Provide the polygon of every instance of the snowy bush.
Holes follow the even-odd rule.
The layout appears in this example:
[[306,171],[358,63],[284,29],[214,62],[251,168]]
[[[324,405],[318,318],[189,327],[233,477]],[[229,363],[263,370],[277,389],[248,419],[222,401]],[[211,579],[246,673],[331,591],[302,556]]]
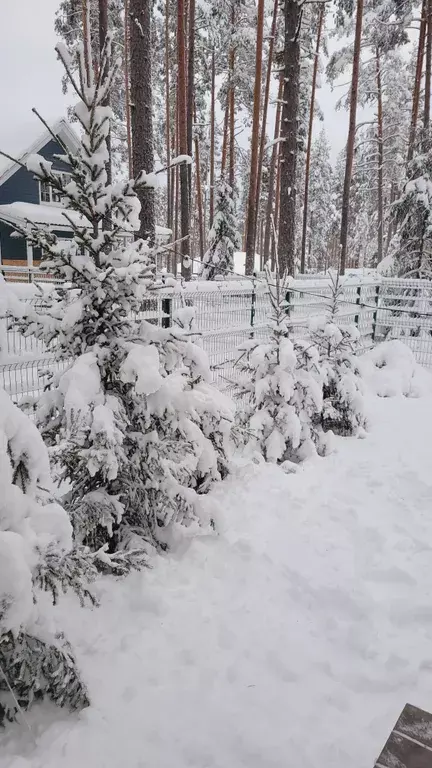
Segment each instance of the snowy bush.
[[240,246],[239,237],[235,217],[234,192],[228,183],[222,178],[219,182],[216,189],[215,214],[211,229],[209,233],[209,247],[203,258],[201,277],[204,281],[226,276],[234,270],[234,253]]
[[400,395],[408,397],[422,397],[432,393],[432,374],[417,363],[412,351],[403,341],[393,340],[381,343],[360,358],[358,363],[367,387],[375,394],[381,397],[392,397]]
[[243,353],[238,362],[243,375],[242,379],[243,389],[250,395],[250,408],[248,427],[254,436],[266,460],[272,462],[298,461],[318,451],[323,452],[320,424],[322,405],[322,372],[320,366],[318,349],[310,342],[291,338],[285,297],[288,289],[287,278],[281,278],[277,271],[274,279],[267,267],[266,276],[271,306],[270,326],[271,332],[269,341],[264,343],[252,339],[240,347]]
[[107,138],[112,111],[104,105],[117,65],[111,66],[109,37],[96,78],[92,66],[87,76],[82,46],[77,50],[79,79],[72,76],[69,55],[62,45],[57,50],[80,100],[74,111],[84,133],[76,156],[64,151],[71,168],[71,181],[65,185],[46,160],[36,154],[27,159],[27,166],[38,178],[49,182],[65,200],[65,216],[74,233],[69,248],[47,229],[32,224],[22,232],[34,246],[41,247],[44,257],[43,267],[60,281],[56,293],[47,297],[44,309],[28,308],[21,327],[53,346],[57,358],[68,365],[67,370],[53,377],[49,388],[37,404],[36,420],[59,468],[60,479],[69,481],[70,489],[65,500],[78,542],[97,552],[101,565],[118,573],[144,563],[147,544],[165,544],[164,527],[177,522],[207,521],[201,496],[227,472],[227,443],[233,415],[232,405],[211,386],[207,360],[187,329],[163,329],[138,319],[153,283],[154,253],[142,239],[124,245],[124,234],[132,238],[139,228],[140,205],[135,189],[154,184],[154,174],[141,173],[137,179],[114,185],[107,184],[106,164],[108,159]]
[[48,639],[38,609],[37,588],[49,560],[55,558],[56,565],[52,572],[51,584],[56,591],[59,586],[59,567],[68,567],[67,585],[79,593],[83,590],[78,553],[73,561],[69,559],[72,546],[72,528],[66,513],[50,496],[51,483],[47,451],[37,429],[21,411],[11,403],[5,391],[0,389],[0,477],[2,493],[0,499],[0,725],[14,718],[20,706],[24,711],[36,700],[47,697],[62,706],[78,709],[88,705],[86,690],[79,678],[74,659],[67,643],[60,637]]
[[338,325],[336,321],[343,295],[343,284],[338,276],[331,278],[331,293],[326,315],[311,320],[309,324],[311,337],[319,352],[321,369],[323,373],[323,403],[321,422],[324,430],[343,435],[353,435],[366,426],[366,420],[363,393],[363,384],[354,352],[359,348],[360,333],[354,325]]

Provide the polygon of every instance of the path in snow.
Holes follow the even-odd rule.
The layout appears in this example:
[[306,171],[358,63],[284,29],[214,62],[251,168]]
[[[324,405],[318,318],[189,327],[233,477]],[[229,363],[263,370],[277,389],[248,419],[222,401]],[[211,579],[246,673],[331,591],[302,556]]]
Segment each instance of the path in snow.
[[13,725],[0,739],[0,768],[230,768],[370,768],[406,701],[432,711],[432,503],[431,454],[432,398],[416,400],[395,399],[372,401],[374,427],[366,440],[339,440],[337,454],[309,464],[293,477],[265,465],[220,485],[214,495],[221,507],[221,536],[193,539],[187,552],[159,559],[152,570],[116,584],[104,582],[103,606],[95,612],[81,610],[69,598],[59,610],[59,621],[74,644],[94,705],[78,717],[68,717],[55,708],[33,710],[29,716],[39,744],[33,748],[23,730]]

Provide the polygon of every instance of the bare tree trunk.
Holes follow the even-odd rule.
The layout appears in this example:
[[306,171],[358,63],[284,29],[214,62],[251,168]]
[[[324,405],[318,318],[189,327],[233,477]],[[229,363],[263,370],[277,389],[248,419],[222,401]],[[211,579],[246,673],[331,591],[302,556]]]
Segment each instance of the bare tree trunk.
[[382,94],[382,88],[380,64],[380,57],[379,50],[377,47],[376,52],[376,72],[377,94],[377,120],[378,164],[378,172],[377,176],[378,180],[377,200],[378,216],[377,251],[377,259],[379,264],[383,258],[383,228],[384,224],[383,201],[383,187],[384,183],[383,178],[384,153],[383,140],[383,117]]
[[[192,157],[193,151],[193,130],[194,98],[195,89],[194,78],[195,48],[195,0],[189,0],[188,58],[187,95],[187,139],[188,155]],[[191,208],[192,180],[192,165],[187,165],[188,174],[189,208]]]
[[280,72],[277,104],[276,111],[274,133],[274,145],[273,143],[270,165],[267,202],[266,206],[265,227],[265,232],[263,250],[263,259],[265,264],[270,259],[270,244],[272,237],[272,225],[271,218],[273,211],[274,191],[278,152],[278,146],[277,139],[279,138],[281,113],[281,103],[283,92],[283,72]]
[[209,229],[212,227],[214,215],[214,195],[215,173],[215,92],[216,88],[215,83],[216,76],[215,57],[215,50],[213,45],[212,53],[211,76],[211,95],[210,118],[210,179],[209,202]]
[[300,273],[304,274],[305,270],[307,231],[309,190],[310,168],[314,116],[316,88],[320,47],[325,10],[325,6],[321,5],[319,14],[317,36],[312,79],[311,98],[310,102],[307,146],[305,166],[305,180],[304,195],[303,214]]
[[[275,191],[275,208],[272,226],[278,234],[279,231],[280,215],[280,196],[281,174],[281,154],[278,150],[277,159],[276,190]],[[278,248],[278,244],[273,233],[272,248],[272,257],[271,268],[274,272],[275,267]]]
[[[255,209],[258,215],[260,208],[260,203],[262,176],[262,171],[266,139],[266,133],[268,106],[269,102],[271,78],[271,73],[273,62],[273,55],[276,32],[277,16],[279,5],[279,0],[274,0],[273,12],[271,28],[266,77],[264,99],[262,117],[262,127],[261,131],[258,164],[258,173],[256,191]],[[262,241],[260,253],[262,261],[264,255],[262,250],[263,244]]]
[[[98,0],[99,18],[99,42],[100,58],[102,57],[102,53],[105,46],[108,32],[108,0]],[[112,170],[111,147],[111,132],[109,131],[106,138],[106,142],[108,153],[108,159],[106,164],[107,182],[110,186],[112,182]],[[104,227],[107,231],[112,229],[112,218],[110,214],[107,214],[104,218]],[[104,103],[106,107],[110,105],[110,96],[108,94]],[[109,74],[106,70],[105,72],[100,74],[105,77]]]
[[198,219],[199,239],[200,259],[203,259],[205,248],[204,226],[203,217],[203,208],[202,191],[201,176],[200,157],[198,137],[196,135],[194,140],[195,148],[196,179],[196,193],[197,199]]
[[[178,79],[177,83],[178,93],[178,118],[179,146],[180,154],[185,156],[188,152],[187,137],[187,103],[186,80],[186,45],[185,22],[185,0],[178,0],[177,5],[177,49]],[[183,162],[180,166],[180,194],[181,202],[180,206],[181,220],[181,251],[182,261],[181,268],[182,276],[187,280],[191,280],[191,265],[188,261],[190,252],[190,229],[188,175],[188,167]]]
[[[151,16],[152,0],[130,0],[130,45],[131,63],[132,143],[133,169],[135,178],[142,170],[148,173],[153,171],[153,148],[151,58]],[[150,244],[154,244],[155,232],[155,215],[154,190],[150,188],[141,188],[136,191],[141,204],[140,227],[136,237],[148,239]]]
[[171,159],[171,122],[170,99],[170,73],[169,50],[169,12],[170,0],[166,0],[165,11],[165,91],[166,139],[166,160],[168,169],[167,172],[167,215],[166,219],[168,228],[172,230],[171,184],[172,182],[172,174],[170,169]]
[[[386,240],[385,249],[385,254],[387,255],[394,229],[395,220],[394,216],[390,215],[388,224]],[[397,190],[396,183],[392,180],[390,191],[390,211],[392,205],[396,199],[397,194]]]
[[284,7],[285,30],[284,51],[284,82],[281,136],[283,140],[280,147],[280,191],[279,214],[278,251],[279,268],[281,272],[287,271],[289,275],[294,275],[295,265],[295,230],[296,208],[296,166],[298,150],[298,121],[299,99],[300,59],[300,31],[302,15],[300,4],[295,0],[285,0]]
[[221,164],[221,177],[223,177],[225,173],[226,165],[228,150],[228,143],[229,115],[229,99],[227,94],[225,110],[224,116],[223,135],[222,149]]
[[415,77],[414,83],[412,109],[408,146],[407,165],[411,162],[413,156],[415,139],[418,116],[422,75],[423,67],[425,44],[426,24],[426,4],[427,0],[423,0],[422,5],[417,54]]
[[424,106],[424,113],[423,124],[425,135],[428,131],[430,122],[431,84],[432,51],[432,0],[427,0],[427,26],[426,49],[425,72],[425,83]]
[[82,0],[82,14],[83,36],[84,59],[87,78],[87,84],[91,83],[90,82],[90,77],[91,55],[90,45],[91,41],[90,34],[89,6],[88,4],[89,0]]
[[128,161],[129,177],[132,178],[133,174],[132,149],[131,120],[130,97],[130,90],[129,69],[130,65],[129,48],[130,29],[129,18],[129,0],[125,0],[125,12],[124,35],[124,71],[125,93],[126,130],[127,138]]
[[[174,168],[175,178],[175,184],[173,185],[175,189],[174,210],[175,221],[174,224],[174,240],[175,244],[174,249],[174,259],[175,265],[174,274],[177,275],[178,253],[178,243],[180,226],[179,225],[179,210],[180,184],[179,167],[177,163]],[[180,155],[179,146],[179,118],[178,95],[178,88],[177,86],[176,107],[176,118],[175,141],[175,155]]]
[[256,198],[258,167],[258,152],[261,86],[261,79],[263,44],[264,10],[264,0],[258,0],[256,49],[255,70],[254,99],[252,132],[251,143],[251,159],[247,213],[246,248],[246,260],[245,275],[252,275],[254,271],[256,222],[257,212],[255,206]]
[[354,47],[351,89],[350,94],[350,104],[349,127],[346,152],[346,161],[343,194],[340,239],[340,274],[344,276],[345,272],[347,252],[349,214],[350,190],[353,164],[357,106],[360,54],[362,30],[363,8],[363,0],[357,0],[357,8]]
[[235,5],[232,1],[231,10],[231,42],[229,60],[229,90],[228,92],[229,106],[229,185],[231,186],[232,194],[234,194],[235,175],[235,99],[234,78],[235,56],[234,36],[236,16],[235,15]]

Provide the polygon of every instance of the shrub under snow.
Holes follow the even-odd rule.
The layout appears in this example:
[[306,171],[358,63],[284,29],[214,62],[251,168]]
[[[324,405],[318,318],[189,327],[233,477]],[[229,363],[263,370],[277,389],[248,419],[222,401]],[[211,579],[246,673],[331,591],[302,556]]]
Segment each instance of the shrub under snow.
[[5,391],[0,389],[0,668],[0,725],[17,714],[17,699],[21,708],[26,709],[36,700],[47,697],[62,706],[66,705],[74,709],[85,707],[88,702],[86,691],[79,678],[69,646],[60,637],[48,639],[38,608],[36,587],[42,583],[49,562],[56,559],[55,580],[61,565],[65,562],[72,547],[72,528],[66,513],[50,496],[51,483],[47,451],[36,427],[9,399]]
[[323,429],[341,435],[354,435],[366,426],[366,419],[363,392],[363,382],[360,375],[358,359],[355,355],[360,343],[360,332],[353,324],[345,325],[337,324],[337,317],[343,297],[343,283],[338,275],[331,279],[331,293],[325,316],[312,318],[309,323],[311,337],[319,351],[320,363],[323,376],[323,405],[321,419]]
[[322,434],[320,423],[322,404],[322,375],[318,349],[310,342],[290,338],[289,318],[286,313],[286,301],[287,281],[277,273],[274,279],[267,268],[266,276],[271,306],[270,326],[271,330],[269,341],[264,343],[252,339],[240,347],[243,353],[238,363],[243,374],[242,382],[243,390],[249,393],[250,410],[248,427],[254,436],[266,460],[271,462],[298,461],[319,450],[323,451]]
[[393,340],[380,343],[358,360],[359,368],[368,388],[377,395],[381,397],[390,397],[401,395],[408,397],[421,397],[432,393],[432,374],[416,362],[412,351],[403,341]]

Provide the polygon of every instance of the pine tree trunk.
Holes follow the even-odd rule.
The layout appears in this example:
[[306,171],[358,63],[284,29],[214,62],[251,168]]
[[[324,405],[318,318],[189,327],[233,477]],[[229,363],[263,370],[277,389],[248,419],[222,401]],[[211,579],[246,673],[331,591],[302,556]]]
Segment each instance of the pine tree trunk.
[[87,85],[90,81],[91,52],[90,24],[89,15],[89,0],[82,0],[82,15],[83,37],[84,58],[86,74],[87,78]]
[[[385,249],[385,254],[387,255],[394,229],[395,220],[394,216],[390,215],[388,224],[386,240]],[[396,183],[392,180],[390,190],[390,210],[397,197],[397,190]]]
[[[195,47],[195,0],[189,0],[189,18],[188,41],[188,65],[187,88],[187,145],[188,149],[187,154],[192,157],[193,153],[193,125],[194,103],[194,94],[195,90],[194,79]],[[191,208],[192,180],[192,165],[187,165],[188,174],[189,208]]]
[[[148,173],[153,171],[153,162],[152,90],[151,61],[151,16],[152,0],[130,0],[130,53],[131,75],[131,108],[133,172],[135,177],[143,170]],[[154,243],[155,233],[155,216],[154,193],[153,189],[140,188],[137,192],[141,204],[140,225],[137,237],[148,239],[150,243]]]
[[[180,184],[179,167],[177,163],[174,168],[175,180],[175,184],[173,185],[175,193],[174,204],[174,262],[175,266],[174,273],[177,277],[178,254],[179,252],[178,244],[180,227],[179,222],[180,218],[179,213]],[[178,94],[178,87],[177,85],[176,94],[176,117],[175,140],[175,154],[177,157],[180,153],[179,144],[179,117]],[[177,83],[178,81],[178,74],[177,76]]]
[[215,173],[215,98],[216,86],[215,82],[216,78],[215,53],[214,45],[212,51],[211,76],[211,95],[210,118],[210,179],[209,202],[209,229],[212,227],[214,215],[214,195]]
[[310,101],[309,114],[308,134],[305,167],[305,180],[304,195],[303,214],[300,273],[304,274],[305,268],[307,232],[308,210],[309,188],[311,153],[316,90],[318,68],[320,47],[325,8],[322,4],[319,13],[317,36],[312,79],[311,97]]
[[[108,0],[98,0],[99,16],[99,47],[101,56],[105,45],[108,32]],[[109,132],[106,138],[106,142],[108,153],[108,158],[106,166],[107,178],[107,184],[112,184],[112,171],[111,148],[111,132]],[[104,225],[105,229],[110,230],[112,227],[112,222],[111,215],[107,214],[104,219]],[[105,103],[105,107],[110,105],[110,98],[108,93]],[[108,75],[108,71],[102,74],[104,78]]]
[[344,276],[347,254],[350,192],[354,152],[358,90],[360,55],[362,30],[363,10],[363,0],[357,0],[357,8],[354,47],[351,89],[350,94],[350,104],[349,127],[346,151],[346,161],[343,194],[340,239],[340,274]]
[[222,149],[221,164],[221,178],[224,176],[226,167],[228,148],[229,116],[229,95],[227,94],[225,110],[224,116],[223,135]]
[[170,169],[171,159],[171,121],[170,98],[170,73],[169,50],[169,12],[170,0],[166,0],[165,11],[165,104],[166,126],[166,150],[167,178],[167,228],[172,229],[171,185],[172,181],[172,174]]
[[[265,232],[263,250],[263,260],[265,264],[270,259],[270,243],[272,239],[272,223],[273,203],[275,196],[275,180],[277,164],[278,151],[279,147],[278,143],[273,143],[270,165],[268,188],[268,194],[266,206],[265,225]],[[281,109],[282,105],[281,103],[283,92],[283,72],[281,72],[279,78],[279,83],[274,132],[274,142],[277,142],[280,132]]]
[[130,77],[129,79],[130,65],[129,48],[130,30],[129,0],[125,0],[125,11],[124,34],[124,71],[125,93],[126,130],[127,138],[128,163],[129,177],[133,178],[132,144],[131,125],[130,92]]
[[300,60],[300,30],[302,14],[300,4],[295,0],[285,0],[284,7],[284,83],[281,134],[282,141],[280,147],[280,189],[279,212],[278,251],[279,268],[281,273],[287,271],[289,275],[294,275],[295,265],[295,231],[296,209],[296,165],[298,150],[298,122],[299,100]]
[[426,23],[426,16],[427,0],[423,0],[422,4],[417,55],[415,76],[413,92],[412,110],[409,136],[407,160],[408,165],[411,161],[413,156],[415,139],[418,116],[422,75],[425,45]]
[[427,0],[427,11],[426,42],[425,78],[424,112],[423,124],[426,141],[426,135],[429,129],[430,119],[431,82],[432,54],[432,0]]
[[377,94],[377,125],[378,171],[377,175],[378,183],[377,196],[378,222],[377,245],[377,262],[380,263],[383,258],[383,220],[384,216],[383,209],[383,187],[384,183],[383,179],[384,163],[383,130],[382,86],[381,77],[379,48],[376,48],[376,72]]
[[205,247],[203,212],[202,188],[201,179],[200,157],[198,137],[196,135],[194,140],[195,148],[196,181],[196,191],[197,201],[198,217],[199,241],[200,259],[202,260],[204,255]]
[[[229,65],[229,94],[228,92],[229,101],[229,183],[234,196],[235,172],[235,99],[234,78],[235,56],[235,47],[233,41],[230,48]],[[236,18],[235,15],[235,5],[233,1],[231,8],[231,29],[232,41],[234,37],[235,25]]]
[[[179,146],[180,154],[185,156],[188,152],[187,135],[187,100],[186,77],[186,45],[185,22],[185,0],[177,0],[177,51],[178,79],[177,83],[178,93],[178,118]],[[191,280],[191,265],[187,262],[190,252],[190,225],[189,210],[188,167],[183,162],[180,166],[180,209],[181,231],[181,254],[182,258],[181,271],[183,277],[187,280]]]
[[[267,118],[270,90],[274,48],[276,32],[277,16],[279,5],[279,0],[274,0],[272,23],[271,26],[267,68],[263,108],[262,115],[262,123],[258,162],[258,175],[257,180],[255,208],[258,216],[260,208],[260,204],[262,177],[262,169],[263,165],[266,140],[266,134]],[[264,243],[262,239],[260,252],[261,256],[261,261],[265,260],[263,250]],[[265,223],[263,219],[262,225]]]
[[[280,197],[281,175],[281,159],[280,146],[277,156],[276,188],[275,193],[275,207],[272,225],[277,234],[279,232],[280,214]],[[271,268],[273,272],[276,265],[276,260],[278,253],[278,244],[273,231],[272,248],[272,255]]]
[[261,79],[263,44],[264,8],[264,0],[258,0],[255,75],[253,117],[251,144],[251,159],[247,213],[246,246],[246,260],[245,275],[252,275],[254,271],[256,222],[257,212],[255,207],[258,171],[258,152],[261,86]]

